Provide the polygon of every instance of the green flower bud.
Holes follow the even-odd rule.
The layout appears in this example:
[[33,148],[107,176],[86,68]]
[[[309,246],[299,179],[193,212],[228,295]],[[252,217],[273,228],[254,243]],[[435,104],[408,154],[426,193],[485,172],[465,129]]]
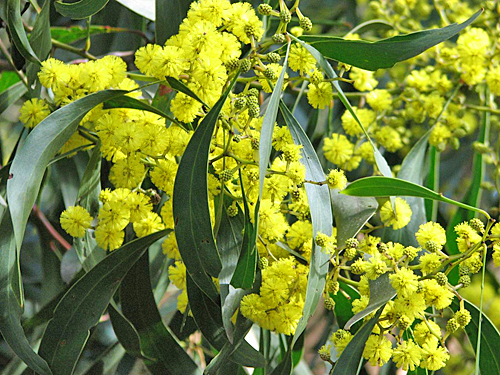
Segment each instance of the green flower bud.
[[240,68],[243,73],[247,72],[251,69],[252,65],[251,61],[248,59],[243,59],[241,60],[240,61]]
[[447,284],[448,280],[447,275],[442,272],[440,272],[435,275],[435,278],[437,282],[440,286],[444,286]]
[[277,53],[273,52],[266,54],[266,59],[271,63],[279,63],[280,59],[281,61],[281,56]]
[[335,300],[334,302],[333,298],[329,297],[329,298],[324,300],[324,305],[326,309],[331,311],[334,310],[335,306]]
[[276,43],[280,44],[284,43],[286,38],[285,37],[283,34],[274,34],[272,38],[272,40]]
[[469,221],[469,225],[475,230],[479,233],[483,233],[485,228],[484,225],[484,224],[481,220],[477,218],[474,218]]
[[307,32],[311,30],[313,25],[312,24],[311,20],[307,17],[303,17],[299,22],[300,28],[301,26],[303,30]]
[[291,20],[291,14],[289,10],[285,9],[286,10],[281,11],[279,16],[281,21],[286,24],[288,24]]
[[460,328],[460,326],[456,320],[455,318],[450,318],[452,319],[449,319],[446,325],[446,331],[452,333],[456,331]]
[[271,15],[273,8],[268,4],[260,4],[258,7],[258,12],[262,15],[267,16]]

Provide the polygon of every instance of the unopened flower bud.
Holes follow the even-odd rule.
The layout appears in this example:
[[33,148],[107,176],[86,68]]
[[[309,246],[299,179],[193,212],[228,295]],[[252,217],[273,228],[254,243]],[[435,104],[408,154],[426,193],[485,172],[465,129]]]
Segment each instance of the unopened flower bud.
[[307,17],[304,17],[300,19],[299,23],[300,27],[301,27],[307,32],[311,30],[313,25],[312,24],[311,20]]
[[258,7],[258,12],[262,15],[267,16],[271,15],[273,8],[268,4],[260,4]]

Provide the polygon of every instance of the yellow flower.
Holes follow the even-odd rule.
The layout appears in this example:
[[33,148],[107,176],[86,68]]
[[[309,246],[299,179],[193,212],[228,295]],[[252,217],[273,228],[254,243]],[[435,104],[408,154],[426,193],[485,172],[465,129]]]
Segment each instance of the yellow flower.
[[332,84],[329,82],[320,82],[316,84],[312,83],[308,85],[308,91],[307,95],[309,103],[315,108],[319,108],[322,109],[332,104],[333,94]]
[[392,343],[384,336],[371,335],[366,342],[365,347],[363,351],[363,357],[368,360],[370,364],[374,366],[376,365],[381,366],[385,363],[388,362],[391,357],[392,353]]
[[383,222],[385,226],[392,226],[394,230],[400,229],[404,227],[410,222],[412,214],[412,210],[406,201],[402,198],[396,197],[395,202],[395,212],[393,209],[391,200],[387,200],[382,206],[380,210],[380,215]]
[[61,213],[60,219],[61,227],[69,234],[73,237],[83,237],[87,229],[91,227],[92,218],[86,209],[80,206],[72,206]]
[[50,110],[48,106],[44,100],[34,98],[24,102],[22,106],[19,111],[20,115],[19,120],[24,123],[27,128],[32,128],[34,127],[50,114]]
[[118,248],[122,245],[124,238],[124,232],[121,230],[116,230],[115,227],[100,223],[97,228],[95,232],[95,238],[98,245],[102,248],[106,250],[114,250]]
[[402,342],[397,345],[393,352],[393,359],[396,364],[396,366],[401,368],[406,371],[409,370],[414,371],[415,369],[420,363],[422,355],[422,351],[420,347],[414,343],[412,339],[407,340]]
[[420,246],[425,247],[426,243],[431,240],[438,244],[442,246],[446,243],[446,233],[444,229],[440,224],[433,222],[428,222],[420,225],[418,230],[415,235],[418,242]]
[[347,184],[347,179],[343,170],[337,169],[335,169],[330,171],[326,178],[326,181],[330,189],[336,189],[341,190],[345,188]]
[[323,152],[328,161],[338,165],[342,165],[348,161],[353,155],[354,150],[354,146],[344,135],[340,134],[333,133],[331,136],[324,139]]

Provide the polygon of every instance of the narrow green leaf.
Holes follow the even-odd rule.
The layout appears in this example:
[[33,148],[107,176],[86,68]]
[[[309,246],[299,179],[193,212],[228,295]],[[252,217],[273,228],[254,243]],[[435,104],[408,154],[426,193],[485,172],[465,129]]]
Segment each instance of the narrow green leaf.
[[20,0],[7,0],[6,7],[6,11],[7,25],[13,42],[18,50],[24,58],[28,60],[36,63],[40,63],[40,62],[36,54],[33,50],[29,42],[22,22],[20,4]]
[[349,330],[354,324],[382,306],[384,305],[396,295],[396,291],[392,286],[389,279],[389,275],[386,273],[381,276],[375,280],[370,280],[369,283],[370,293],[370,297],[369,302],[366,308],[360,312],[354,315],[345,325],[344,329]]
[[359,40],[347,40],[339,37],[329,36],[302,36],[301,39],[311,44],[322,54],[327,58],[342,62],[360,68],[374,71],[378,69],[390,68],[398,62],[404,61],[416,56],[428,49],[452,37],[469,25],[483,12],[482,8],[466,21],[460,24],[453,24],[443,28],[421,31],[405,35],[400,35],[375,42]]
[[20,81],[19,77],[15,72],[11,71],[3,71],[0,75],[0,94],[4,92],[7,89],[16,83]]
[[[191,311],[198,327],[209,343],[218,350],[222,350],[225,344],[229,342],[226,336],[222,321],[220,306],[208,297],[198,286],[188,273],[186,277],[188,298]],[[257,351],[246,341],[242,340],[240,344],[229,357],[234,362],[249,367],[261,367],[265,365],[265,360],[261,353]]]
[[66,3],[62,1],[55,1],[55,7],[58,12],[64,16],[69,17],[73,19],[84,19],[89,17],[99,12],[105,7],[109,0],[81,0],[76,2],[70,3]]
[[101,375],[116,374],[117,372],[116,370],[120,362],[126,353],[125,348],[117,342],[112,345],[99,354],[98,358],[91,362],[83,366],[79,366],[78,370],[74,375]]
[[179,32],[179,27],[183,20],[186,16],[192,0],[155,0],[155,39],[156,44],[163,45],[166,41],[168,39]]
[[436,200],[455,205],[459,207],[484,214],[489,219],[489,214],[482,210],[445,197],[442,194],[434,192],[427,188],[407,181],[396,178],[391,178],[379,176],[373,176],[359,179],[348,185],[349,186],[340,193],[355,196],[369,196],[378,197],[401,196],[410,196]]
[[331,295],[335,302],[335,306],[334,310],[337,321],[339,327],[344,327],[346,324],[354,315],[352,311],[352,301],[360,298],[360,294],[353,288],[347,284],[340,282],[340,288],[348,294],[350,298],[349,300],[343,293],[338,293],[335,295]]
[[[261,132],[259,142],[259,202],[262,195],[265,177],[266,175],[272,148],[272,137],[282,93],[284,80],[290,48],[290,43],[288,43],[283,68],[272,92],[262,123]],[[259,203],[256,206],[256,215],[258,212]],[[259,223],[256,216],[255,223]]]
[[[335,79],[332,83],[339,95],[339,98],[345,107],[351,114],[355,120],[360,126],[371,145],[374,153],[374,156],[377,167],[382,174],[387,177],[392,177],[392,172],[387,162],[373,142],[369,136],[364,126],[359,119],[353,108],[338,82]],[[337,74],[319,51],[310,45],[292,35],[289,36],[296,41],[309,51],[330,79],[334,79],[338,78]]]
[[112,299],[108,307],[108,311],[110,318],[111,323],[114,331],[118,340],[129,354],[135,357],[139,357],[143,356],[141,349],[140,343],[140,339],[139,335],[137,331],[130,321],[122,314],[116,305]]
[[156,20],[155,19],[155,0],[116,0],[117,2],[136,13],[152,21]]
[[14,158],[10,171],[12,178],[7,181],[7,196],[15,234],[17,248],[20,249],[28,218],[39,191],[41,182],[47,165],[76,130],[79,123],[89,110],[105,101],[125,94],[129,91],[119,90],[105,90],[84,97],[57,110],[47,117],[32,130]]
[[237,215],[233,217],[229,217],[227,214],[227,208],[230,204],[226,198],[225,200],[221,215],[221,220],[219,230],[217,234],[217,242],[221,257],[222,269],[219,275],[219,283],[221,287],[221,301],[224,302],[223,289],[228,287],[235,271],[241,249],[243,236],[242,234],[244,229],[246,219],[243,213],[239,209]]
[[151,112],[163,117],[169,121],[174,123],[178,125],[187,131],[186,126],[164,112],[148,104],[143,101],[125,95],[109,100],[104,103],[104,109],[117,108],[128,108],[141,110]]
[[359,365],[362,360],[362,354],[366,343],[376,323],[382,312],[384,307],[382,306],[375,315],[375,316],[362,326],[349,343],[344,350],[335,365],[333,375],[354,375],[358,374]]
[[20,358],[34,371],[43,375],[48,375],[52,374],[47,362],[33,351],[26,337],[20,322],[22,311],[19,301],[14,292],[12,284],[19,265],[12,225],[9,212],[4,213],[0,226],[0,256],[2,260],[0,263],[0,331],[4,340],[5,340],[16,355]]
[[228,286],[228,292],[221,309],[223,325],[230,343],[232,344],[234,341],[234,330],[232,320],[232,318],[240,306],[241,299],[248,294],[252,292],[250,290],[238,289]]
[[17,82],[6,89],[0,93],[0,114],[4,112],[11,105],[18,100],[27,92],[27,87],[21,82]]
[[172,77],[166,77],[166,80],[170,87],[175,90],[179,92],[181,92],[203,104],[205,107],[209,108],[209,106],[197,95],[182,82]]
[[379,205],[374,197],[358,197],[348,196],[340,194],[338,190],[330,190],[332,208],[335,221],[335,225],[337,229],[337,245],[341,248],[343,248],[346,240],[355,236],[375,213]]
[[[426,181],[425,186],[431,190],[435,191],[439,190],[439,178],[440,154],[435,146],[431,146],[429,150],[429,170]],[[426,216],[427,221],[437,221],[437,202],[433,200],[427,200],[426,198],[425,202]]]
[[[326,275],[328,271],[328,263],[329,255],[322,251],[322,248],[316,245],[313,240],[313,245],[305,300],[302,319],[299,322],[292,343],[293,347],[302,333],[305,329],[308,321],[315,311],[325,283]],[[304,165],[306,169],[306,179],[313,181],[325,181],[325,175],[316,153],[309,139],[298,122],[283,102],[280,102],[280,110],[287,126],[290,131],[295,143],[302,145],[302,157],[300,160]],[[320,186],[313,184],[306,184],[305,186],[309,204],[314,237],[319,232],[323,233],[329,236],[332,234],[333,220],[329,190],[327,185]]]
[[240,170],[240,184],[242,191],[243,203],[245,212],[244,225],[244,229],[239,258],[231,280],[231,285],[236,288],[251,289],[254,283],[257,261],[257,251],[256,246],[257,230],[252,223],[250,219],[250,213],[246,197],[243,186],[243,183]]
[[99,25],[90,25],[89,30],[85,27],[79,26],[62,27],[56,26],[50,27],[50,34],[52,38],[62,43],[70,44],[77,41],[87,38],[87,35],[90,34],[91,36],[95,35],[104,34],[123,31],[119,28]]
[[169,231],[163,230],[130,242],[111,253],[74,284],[64,296],[55,309],[53,318],[49,322],[42,338],[39,353],[46,360],[53,371],[57,374],[71,374],[90,334],[89,330],[98,323],[101,316],[107,308],[110,300],[120,285],[122,280],[130,269],[152,243],[166,235]]
[[[496,375],[500,375],[500,359],[497,353],[500,346],[500,333],[492,322],[484,313],[480,314],[480,310],[473,304],[464,299],[464,306],[471,314],[471,322],[464,328],[471,343],[473,349],[475,352],[478,338],[479,323],[479,319],[482,318],[481,329],[481,349],[479,357],[479,363],[481,374]],[[456,298],[455,298],[452,303],[451,307],[454,312],[460,309],[460,304]]]
[[[52,46],[50,28],[50,11],[51,1],[47,0],[43,5],[40,12],[36,17],[30,37],[30,43],[35,53],[41,61],[45,60],[51,51]],[[36,63],[28,63],[27,68],[27,75],[29,87],[36,81],[38,72],[40,68],[40,64]]]
[[140,337],[140,344],[142,351],[148,359],[143,360],[153,374],[180,375],[202,374],[197,366],[181,346],[169,329],[164,325],[153,296],[149,266],[148,256],[146,252],[131,269],[122,283],[120,294],[123,314],[134,326]]
[[176,236],[180,253],[189,274],[204,292],[214,301],[219,300],[219,295],[210,277],[218,277],[222,267],[220,258],[213,234],[209,210],[208,195],[208,184],[207,180],[209,151],[213,133],[219,114],[233,84],[234,80],[226,91],[198,126],[187,146],[180,162],[174,185],[173,200],[173,212]]
[[99,208],[99,193],[101,189],[101,157],[100,142],[91,150],[90,158],[81,180],[78,191],[76,203],[83,207],[94,217],[98,214]]
[[293,368],[292,355],[292,351],[288,350],[286,354],[279,364],[277,365],[270,375],[291,375],[292,373]]

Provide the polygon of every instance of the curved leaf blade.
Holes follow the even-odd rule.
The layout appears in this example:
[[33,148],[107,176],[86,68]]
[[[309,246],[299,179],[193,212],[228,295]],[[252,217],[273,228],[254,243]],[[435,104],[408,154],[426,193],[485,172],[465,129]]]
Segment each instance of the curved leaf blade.
[[[481,314],[479,309],[473,304],[466,300],[464,300],[464,306],[471,314],[471,321],[465,328],[466,333],[471,343],[473,349],[475,352],[478,338],[479,323],[479,319],[482,318],[481,329],[481,346],[479,363],[481,374],[500,375],[500,359],[497,354],[498,347],[500,347],[500,334],[498,330],[488,317],[483,313]],[[451,307],[454,312],[460,309],[460,305],[457,299],[455,298],[452,303]]]
[[46,166],[76,130],[80,121],[92,108],[105,101],[125,94],[129,91],[119,90],[106,90],[86,96],[55,111],[33,129],[14,158],[10,170],[12,177],[7,183],[7,196],[15,234],[17,248],[20,249],[29,215],[38,194]]
[[28,91],[25,85],[21,82],[17,82],[6,89],[0,93],[0,114],[8,108],[12,104],[18,100]]
[[42,338],[39,352],[40,356],[46,360],[53,371],[57,374],[72,374],[77,361],[90,334],[89,330],[99,322],[100,317],[104,312],[122,280],[130,269],[152,243],[166,235],[169,230],[163,230],[130,242],[110,254],[95,266],[71,287],[56,307],[53,317],[49,322]]
[[396,295],[396,291],[392,286],[389,279],[389,275],[386,273],[381,276],[375,280],[370,280],[369,284],[370,292],[370,297],[368,305],[365,309],[354,315],[345,325],[344,329],[349,330],[354,324],[382,306],[384,305]]
[[144,253],[126,275],[120,292],[123,314],[133,325],[139,334],[141,351],[149,358],[143,360],[153,374],[182,375],[202,374],[198,367],[180,345],[176,338],[171,332],[169,328],[164,325],[156,304],[152,290],[148,254]]
[[176,236],[180,253],[189,274],[202,290],[214,301],[219,300],[219,295],[210,277],[217,277],[222,269],[222,264],[215,241],[211,223],[208,198],[208,184],[207,179],[209,151],[212,137],[219,114],[233,84],[234,81],[198,126],[187,146],[180,162],[174,185],[173,200],[173,212]]
[[73,19],[82,19],[87,18],[99,12],[105,7],[109,0],[82,0],[72,3],[65,3],[62,1],[55,1],[55,7],[58,12],[64,16],[69,17]]
[[370,335],[376,323],[382,312],[384,307],[381,307],[372,319],[371,319],[363,326],[359,330],[343,351],[334,368],[333,375],[349,375],[358,374],[359,365],[362,359],[362,355],[366,342]]
[[187,15],[192,0],[155,0],[155,35],[156,43],[162,45],[172,36],[179,32],[179,27],[183,20]]
[[28,40],[23,24],[21,16],[20,1],[18,0],[7,0],[6,11],[6,15],[7,23],[12,40],[18,50],[24,58],[28,60],[36,63],[40,63],[40,62],[36,54],[33,50]]
[[[51,1],[45,1],[40,12],[36,17],[30,37],[30,42],[35,53],[41,61],[45,60],[49,54],[52,47],[50,28],[50,13]],[[28,63],[27,70],[28,83],[30,87],[37,79],[37,74],[40,68],[39,63]]]
[[21,317],[22,309],[12,287],[13,278],[16,277],[16,268],[19,267],[13,230],[9,212],[4,213],[0,226],[0,256],[2,260],[0,264],[0,331],[4,339],[17,356],[35,372],[44,375],[51,375],[52,373],[46,361],[33,351],[26,337],[20,321]]
[[[186,275],[187,291],[188,295],[189,305],[197,326],[210,344],[218,350],[222,350],[225,345],[229,343],[223,326],[220,306],[212,300],[203,292],[189,275]],[[265,364],[265,360],[261,353],[256,350],[247,342],[244,339],[245,334],[238,332],[238,326],[236,326],[235,339],[231,345],[235,349],[230,353],[229,358],[234,362],[247,367],[263,367]],[[249,330],[252,325],[248,325]]]
[[368,197],[366,196],[378,197],[401,196],[406,196],[417,197],[435,200],[455,205],[462,208],[482,213],[489,218],[489,216],[486,212],[482,210],[445,197],[441,194],[433,191],[427,188],[408,181],[403,180],[396,178],[391,178],[380,176],[372,176],[359,179],[350,184],[340,193],[348,195]]
[[443,28],[421,31],[404,35],[400,35],[390,38],[374,42],[358,40],[346,40],[342,38],[330,36],[303,36],[301,39],[311,44],[322,54],[327,58],[342,62],[360,68],[373,71],[380,69],[389,68],[402,61],[407,60],[420,54],[426,50],[452,37],[471,24],[484,11],[481,9],[463,23],[449,25]]
[[[313,240],[313,245],[310,264],[306,294],[302,318],[299,322],[291,345],[293,347],[302,333],[305,329],[309,318],[313,315],[324,287],[328,270],[328,264],[329,254],[323,252],[321,247],[317,246]],[[282,114],[296,144],[302,145],[302,158],[299,160],[306,166],[306,179],[314,181],[324,181],[325,175],[316,153],[309,139],[296,119],[281,100],[280,109]],[[332,234],[333,220],[329,190],[327,185],[320,186],[313,184],[306,184],[306,192],[309,203],[314,236],[319,232],[323,233],[329,236]]]
[[366,223],[375,213],[379,205],[374,197],[357,197],[342,195],[336,190],[330,190],[332,209],[335,220],[335,224],[337,229],[337,244],[339,248],[343,248],[346,240],[355,236],[356,236]]

